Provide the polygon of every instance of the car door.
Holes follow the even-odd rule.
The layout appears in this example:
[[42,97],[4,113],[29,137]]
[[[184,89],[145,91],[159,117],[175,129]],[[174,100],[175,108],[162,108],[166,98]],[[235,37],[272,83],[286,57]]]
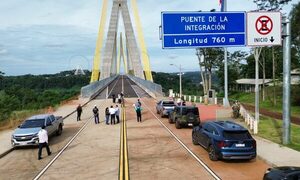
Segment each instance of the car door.
[[214,128],[209,124],[205,124],[207,125],[203,128],[202,138],[202,142],[204,147],[208,148],[208,146],[209,146],[212,134]]
[[50,117],[52,125],[53,132],[55,132],[58,128],[58,122],[54,116],[55,115],[51,115]]
[[52,119],[48,116],[47,118],[46,116],[46,129],[48,133],[48,135],[51,135],[53,132],[53,126],[51,120]]

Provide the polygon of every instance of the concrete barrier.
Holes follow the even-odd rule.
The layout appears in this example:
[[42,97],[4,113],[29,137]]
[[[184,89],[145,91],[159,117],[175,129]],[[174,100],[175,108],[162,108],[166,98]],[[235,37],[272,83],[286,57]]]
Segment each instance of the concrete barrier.
[[129,78],[139,86],[145,91],[152,97],[156,99],[158,98],[162,98],[163,97],[162,86],[158,84],[142,79],[134,76],[128,75],[127,75]]
[[117,76],[111,76],[113,77],[109,77],[99,81],[94,82],[88,85],[81,88],[81,97],[84,98],[91,98],[96,95],[100,93],[103,89],[104,88],[110,84]]

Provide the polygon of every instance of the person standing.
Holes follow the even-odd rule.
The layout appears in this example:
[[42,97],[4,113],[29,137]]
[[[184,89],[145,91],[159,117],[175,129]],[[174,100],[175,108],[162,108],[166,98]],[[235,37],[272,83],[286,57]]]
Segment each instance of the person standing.
[[124,104],[124,93],[122,92],[120,93],[121,97],[121,103]]
[[119,117],[120,111],[120,110],[118,106],[119,105],[116,105],[115,110],[115,114],[117,122],[118,124],[120,121]]
[[81,120],[81,116],[82,110],[81,104],[79,104],[76,109],[77,113],[77,121],[80,121]]
[[141,107],[142,106],[142,102],[141,104],[140,100],[139,98],[135,104],[135,107],[139,107],[137,106]]
[[141,113],[142,109],[141,106],[135,106],[135,109],[137,117],[137,122],[142,122],[142,118]]
[[111,125],[114,124],[115,124],[115,110],[112,105],[109,109],[109,111],[111,118]]
[[95,105],[93,109],[94,118],[95,120],[95,124],[98,124],[99,122],[99,111],[96,105]]
[[42,159],[41,154],[42,156],[42,151],[43,147],[46,147],[46,149],[49,157],[51,154],[51,153],[50,149],[48,145],[48,134],[46,130],[45,131],[45,126],[43,125],[41,129],[38,133],[39,143],[38,158],[38,160]]
[[106,124],[109,125],[109,118],[110,114],[109,109],[107,106],[105,110]]
[[121,96],[122,95],[118,94],[118,103],[121,104]]
[[116,99],[116,98],[115,94],[112,94],[113,103],[115,103]]

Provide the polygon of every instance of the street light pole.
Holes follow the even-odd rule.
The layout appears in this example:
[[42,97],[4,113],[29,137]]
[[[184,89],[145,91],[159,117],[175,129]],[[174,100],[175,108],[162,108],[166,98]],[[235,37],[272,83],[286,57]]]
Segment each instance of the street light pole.
[[180,83],[179,81],[180,89],[180,99],[182,96],[182,76],[181,67],[181,63],[179,66],[179,75]]
[[176,67],[179,69],[179,92],[180,90],[179,95],[181,99],[182,96],[182,71],[181,64],[178,66],[174,64],[169,64]]

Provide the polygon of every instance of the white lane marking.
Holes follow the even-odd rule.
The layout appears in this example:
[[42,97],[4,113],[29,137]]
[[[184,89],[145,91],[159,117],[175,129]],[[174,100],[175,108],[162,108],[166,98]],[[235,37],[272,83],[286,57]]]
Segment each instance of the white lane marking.
[[41,172],[40,170],[40,172],[34,179],[34,180],[38,180],[48,169],[58,158],[65,150],[74,140],[85,128],[91,120],[94,117],[90,117],[88,120],[80,129],[73,137],[63,148],[64,149],[61,149],[59,153],[48,163],[46,167],[45,166]]
[[[193,153],[177,136],[160,120],[157,116],[153,113],[145,102],[141,100],[146,107],[159,122],[162,125],[182,146],[183,147],[197,160],[200,164],[201,165],[205,168],[207,172],[213,176],[216,180],[221,180],[221,178],[208,167],[202,160],[198,158],[198,156]],[[139,98],[140,98],[138,94],[136,92],[134,88],[133,89],[137,95],[138,97]],[[130,85],[130,82],[129,83]]]

